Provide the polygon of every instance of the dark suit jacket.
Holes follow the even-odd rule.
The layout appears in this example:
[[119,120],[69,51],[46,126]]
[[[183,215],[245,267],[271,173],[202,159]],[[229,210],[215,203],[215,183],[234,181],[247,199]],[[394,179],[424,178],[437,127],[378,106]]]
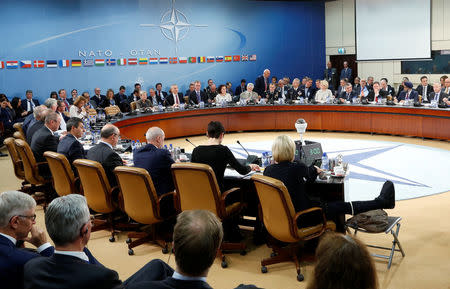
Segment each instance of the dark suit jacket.
[[[395,90],[392,86],[388,85],[387,88],[387,95],[389,95],[389,94],[394,97],[395,95]],[[386,90],[380,89],[384,91]]]
[[30,125],[36,121],[36,120],[33,114],[31,114],[27,116],[24,120],[22,126],[22,128],[26,136],[26,134],[27,130]]
[[347,78],[349,82],[352,82],[352,69],[348,67],[347,69],[343,68],[341,71],[340,78],[341,79]]
[[246,91],[246,84],[243,90],[242,87],[240,85],[236,87],[234,95],[239,95],[243,92]]
[[1,108],[0,111],[0,122],[2,122],[4,126],[4,128],[6,128],[11,131],[13,131],[13,128],[14,118],[12,114],[14,112],[12,111],[7,108]]
[[[134,102],[135,101],[134,98],[134,94],[130,94],[132,95],[128,96],[128,100],[127,98],[128,103]],[[140,98],[138,95],[136,98],[136,100],[137,102]]]
[[[161,98],[157,95],[155,95],[156,100],[158,104],[159,105],[163,105],[163,102]],[[154,106],[155,104],[153,104],[153,99],[152,96],[149,95],[148,98],[152,103]]]
[[416,90],[418,93],[418,95],[422,95],[422,98],[423,102],[430,102],[429,97],[430,94],[434,92],[433,87],[429,84],[428,83],[426,93],[427,97],[427,101],[425,101],[425,96],[423,94],[423,88],[422,84],[421,84],[417,86]]
[[339,94],[338,98],[341,98],[351,102],[353,101],[353,98],[357,97],[357,95],[353,90],[347,97],[347,92],[345,91],[343,91]]
[[[28,101],[27,103],[28,99],[26,98],[24,100],[23,98],[21,102],[21,106],[25,112],[26,110],[27,112],[27,105]],[[33,99],[32,97],[32,100],[36,107],[40,105],[39,101],[37,99]]]
[[[367,98],[370,101],[374,101],[375,98],[375,94],[373,90],[370,90],[368,95]],[[386,91],[380,90],[379,92],[379,96],[377,97],[381,98],[385,98],[387,97],[387,93]]]
[[[449,95],[444,92],[440,92],[439,95],[438,104],[441,103],[443,103],[443,99],[446,98],[448,99],[449,97]],[[435,92],[433,91],[429,96],[430,103],[435,97]],[[418,102],[418,95],[416,99],[415,97],[415,102]]]
[[32,138],[31,144],[31,148],[35,157],[37,162],[42,162],[46,161],[43,155],[45,151],[51,151],[56,152],[58,147],[59,139],[51,133],[49,129],[44,125],[38,130],[34,134]]
[[[156,90],[155,90],[157,97],[158,95],[163,102],[166,98],[168,94],[167,92],[163,91],[159,92]],[[161,96],[162,93],[162,98]]]
[[[105,108],[111,106],[112,104],[110,99],[105,98],[100,104],[100,108],[101,107]],[[121,104],[114,99],[114,105],[120,106],[118,105]]]
[[61,140],[58,145],[57,150],[58,153],[64,154],[67,158],[70,164],[72,164],[74,160],[79,159],[85,159],[86,157],[85,152],[82,145],[73,135],[69,133],[63,138]]
[[33,135],[41,128],[44,126],[44,121],[36,121],[36,122],[32,124],[32,125],[28,127],[26,134],[26,139],[28,143],[29,144],[31,145]]
[[305,86],[302,90],[302,95],[306,98],[310,100],[315,98],[315,95],[318,89],[314,87],[310,86],[305,94],[306,87]]
[[107,268],[96,261],[91,260],[92,255],[87,253],[90,260],[89,263],[76,257],[59,254],[55,254],[48,258],[36,258],[32,260],[25,265],[24,283],[24,288],[43,289],[70,289],[81,288],[86,289],[90,288],[95,289],[123,288],[122,284],[116,271]]
[[[412,100],[418,99],[418,92],[414,90],[411,90],[409,97],[409,99],[414,99]],[[398,101],[405,100],[406,96],[406,91],[402,91],[398,97],[397,98]]]
[[171,277],[167,278],[167,279],[160,281],[143,282],[137,283],[127,287],[127,289],[183,289],[213,289],[207,283],[200,280],[193,280],[191,281],[175,279]]
[[118,105],[124,101],[127,101],[127,96],[125,94],[121,95],[118,93],[117,92],[114,96],[114,98],[117,104]]
[[336,89],[336,88],[338,85],[338,78],[336,68],[331,68],[331,70],[330,71],[327,67],[324,71],[324,75],[323,78],[329,82],[329,89],[332,90]]
[[[265,86],[264,76],[262,75],[257,78],[256,78],[254,86],[254,91],[259,94],[258,95],[262,97],[264,96],[264,92],[266,91]],[[267,90],[269,89],[270,81],[269,77],[267,80]]]
[[104,95],[100,95],[100,100],[96,95],[92,95],[90,98],[90,100],[95,102],[96,106],[96,107],[100,106],[102,102],[106,99],[106,96]]
[[0,236],[0,272],[1,288],[6,289],[14,289],[23,288],[23,271],[25,263],[34,258],[41,256],[45,256],[47,257],[52,255],[54,251],[54,247],[50,247],[43,251],[39,254],[25,249],[18,248],[8,239],[1,235]]
[[301,97],[304,97],[302,92],[300,88],[294,89],[294,87],[291,87],[288,91],[286,95],[286,99],[289,100],[295,100]]
[[[191,101],[196,104],[198,104],[199,103],[196,91],[194,90],[189,96]],[[202,102],[207,103],[208,101],[208,97],[205,91],[201,90],[200,91],[200,97]]]
[[[170,105],[170,106],[174,105],[175,102],[173,94],[171,94],[167,96],[164,103],[166,105]],[[178,93],[178,97],[179,101],[180,104],[185,102],[184,101],[183,95],[182,93]]]
[[103,166],[106,175],[109,181],[111,186],[117,186],[117,181],[113,172],[114,168],[118,166],[122,166],[123,162],[120,156],[112,149],[108,145],[104,143],[100,142],[100,143],[90,149],[87,154],[87,158],[91,160],[99,162]]

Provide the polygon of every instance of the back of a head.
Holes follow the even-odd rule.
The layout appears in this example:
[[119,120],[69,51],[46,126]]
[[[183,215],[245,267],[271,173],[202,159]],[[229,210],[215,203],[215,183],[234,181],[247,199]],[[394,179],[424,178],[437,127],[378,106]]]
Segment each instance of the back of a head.
[[176,224],[174,228],[173,238],[176,263],[181,273],[191,276],[199,276],[205,272],[208,268],[212,266],[223,237],[223,233],[222,224],[214,214],[206,210],[193,210],[189,211],[184,211],[178,215]]
[[52,98],[49,98],[45,100],[44,105],[48,108],[50,109],[52,106],[56,106],[57,104],[57,100]]
[[37,106],[33,111],[34,118],[37,120],[41,120],[42,117],[41,116],[43,111],[47,109],[48,108],[44,105],[39,105],[41,106]]
[[157,127],[152,127],[148,129],[146,133],[146,138],[147,142],[151,142],[155,140],[158,136],[164,136],[164,132],[161,128]]
[[360,242],[359,240],[348,235],[344,235],[337,233],[326,233],[321,239],[316,251],[316,261],[313,278],[307,288],[310,289],[346,289],[350,288],[357,289],[378,289],[376,272],[374,266],[373,261],[365,245]]
[[59,114],[50,109],[48,109],[42,113],[45,115],[45,123],[48,124],[52,121],[57,121],[60,116],[59,115]]
[[49,205],[45,214],[45,222],[48,233],[56,246],[63,246],[74,242],[81,234],[81,229],[86,223],[90,221],[90,214],[85,197],[77,194],[70,194],[54,199]]
[[101,138],[106,139],[110,137],[111,135],[119,133],[118,132],[118,128],[115,126],[111,124],[106,124],[101,130],[100,134]]
[[225,130],[221,122],[217,121],[212,121],[208,124],[207,133],[208,137],[211,138],[219,138],[221,134],[225,132]]
[[36,206],[35,200],[29,195],[22,192],[16,191],[7,191],[0,194],[0,228],[6,227],[13,216],[20,215]]

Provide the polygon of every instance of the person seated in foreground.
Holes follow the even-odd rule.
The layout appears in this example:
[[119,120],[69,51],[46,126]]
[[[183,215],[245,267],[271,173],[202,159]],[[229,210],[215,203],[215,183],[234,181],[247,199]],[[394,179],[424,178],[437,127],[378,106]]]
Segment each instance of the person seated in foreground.
[[417,91],[413,90],[413,85],[411,82],[407,81],[405,83],[404,81],[404,86],[403,90],[395,100],[396,103],[404,103],[406,99],[407,100],[413,100],[419,97]]
[[101,130],[100,135],[101,139],[99,143],[90,149],[87,154],[87,158],[91,160],[99,162],[103,166],[106,175],[109,181],[111,187],[117,186],[117,180],[113,172],[114,168],[118,166],[122,166],[123,162],[120,156],[115,152],[113,148],[117,145],[119,139],[120,133],[119,129],[115,126],[111,124],[106,124]]
[[[82,119],[75,117],[71,117],[66,124],[67,128],[67,132],[66,136],[61,139],[57,147],[57,152],[65,155],[71,165],[72,165],[73,161],[77,159],[85,159],[86,155],[82,144],[77,140],[84,136],[85,128]],[[77,98],[80,99],[81,97]],[[76,172],[76,170],[73,171]]]
[[246,88],[247,90],[241,93],[240,96],[240,101],[251,102],[249,101],[255,102],[255,103],[259,101],[259,97],[257,93],[253,91],[254,88],[254,84],[252,83],[248,83]]
[[208,97],[205,91],[201,89],[201,82],[198,80],[197,79],[194,83],[194,90],[191,92],[190,93],[189,97],[191,102],[198,104],[201,102],[207,103],[208,101]]
[[[302,211],[312,207],[321,206],[327,218],[332,219],[341,214],[349,214],[354,215],[371,210],[382,209],[391,209],[395,207],[395,192],[393,183],[389,181],[385,182],[379,196],[375,200],[369,201],[361,201],[345,202],[341,201],[318,204],[310,200],[305,189],[305,182],[314,182],[318,174],[323,171],[316,166],[312,165],[308,167],[302,162],[298,162],[294,161],[295,153],[295,143],[288,135],[281,135],[276,138],[272,146],[272,152],[275,163],[265,168],[264,175],[277,179],[283,182],[289,193],[296,212]],[[317,216],[315,224],[321,221],[321,216]]]
[[370,90],[368,95],[367,97],[368,101],[374,102],[377,103],[379,99],[382,99],[387,97],[387,92],[381,90],[380,83],[377,81],[372,84],[372,90]]
[[232,101],[232,97],[231,96],[227,91],[226,85],[222,85],[224,84],[220,85],[218,90],[219,92],[220,93],[216,95],[215,99],[215,103],[218,105],[219,105],[223,102],[230,102]]
[[353,98],[356,98],[357,96],[355,92],[353,91],[353,87],[351,83],[347,83],[345,87],[345,90],[341,92],[342,93],[338,96],[339,98],[339,102],[341,103],[345,103],[346,101],[353,102]]
[[[449,95],[442,90],[441,87],[440,83],[436,82],[434,82],[432,87],[433,91],[430,93],[428,98],[429,102],[435,102],[438,104],[448,104],[448,101]],[[417,95],[414,100],[415,102],[419,102],[419,96]],[[422,102],[426,102],[423,100],[422,98]]]
[[279,97],[279,94],[274,83],[270,83],[269,88],[264,94],[264,98],[267,103],[274,103],[274,101],[277,101]]
[[322,80],[320,83],[320,90],[317,91],[315,95],[315,101],[319,103],[325,103],[333,99],[334,97],[331,91],[328,87],[329,85],[327,81],[326,80]]
[[76,289],[80,288],[87,289],[127,288],[136,282],[156,280],[162,280],[172,275],[173,270],[166,264],[160,261],[152,261],[148,263],[128,279],[122,283],[117,272],[103,266],[86,247],[91,236],[92,224],[90,213],[84,196],[76,194],[70,194],[53,200],[48,207],[45,216],[45,220],[47,231],[56,246],[53,256],[45,258],[36,258],[26,263],[24,271],[24,289]]
[[[223,238],[223,232],[222,225],[216,216],[212,213],[206,210],[191,210],[184,211],[178,215],[173,234],[173,247],[176,265],[176,268],[168,278],[159,281],[141,282],[136,282],[126,288],[129,289],[167,289],[172,288],[176,289],[193,288],[205,289],[212,288],[206,281],[209,271],[214,261]],[[258,288],[251,285],[241,285],[236,288]]]
[[[14,191],[8,191],[0,194],[0,273],[1,287],[4,289],[14,289],[23,288],[23,266],[30,260],[39,256],[52,256],[54,249],[47,241],[45,232],[37,226],[35,220],[36,216],[35,214],[36,202],[31,196],[22,192]],[[24,241],[36,246],[38,251],[24,250]],[[32,236],[28,237],[29,233]]]
[[320,240],[316,252],[316,261],[312,278],[306,289],[320,289],[325,288],[342,289],[353,288],[378,289],[377,280],[377,276],[373,260],[369,253],[365,244],[350,235],[344,235],[339,233],[327,232]]
[[136,103],[136,109],[146,108],[150,108],[152,107],[152,103],[147,97],[147,92],[143,90],[141,90],[140,93],[140,98]]
[[208,124],[207,133],[208,140],[206,145],[197,146],[192,153],[191,161],[195,163],[202,163],[211,166],[215,174],[219,187],[223,190],[223,183],[224,173],[227,165],[229,165],[239,173],[243,175],[248,173],[252,170],[259,170],[259,166],[255,164],[243,165],[238,162],[228,147],[221,144],[224,137],[225,130],[222,124],[217,121],[212,121]]
[[286,97],[286,100],[291,101],[297,100],[303,97],[302,91],[299,86],[300,84],[300,80],[297,78],[295,78],[292,83],[292,85],[288,90]]
[[28,115],[23,124],[27,123],[26,127],[22,126],[23,130],[25,134],[27,142],[31,144],[32,137],[37,130],[44,126],[45,122],[45,117],[50,111],[46,106],[42,105],[36,107],[31,115]]

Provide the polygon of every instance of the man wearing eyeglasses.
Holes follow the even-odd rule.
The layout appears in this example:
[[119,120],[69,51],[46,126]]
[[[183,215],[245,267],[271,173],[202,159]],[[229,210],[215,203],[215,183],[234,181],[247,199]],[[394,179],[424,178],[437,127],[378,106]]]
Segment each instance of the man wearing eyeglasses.
[[[8,191],[0,194],[0,273],[1,287],[5,289],[14,288],[23,288],[23,267],[25,263],[34,258],[40,256],[51,256],[55,249],[48,243],[44,231],[37,227],[35,221],[36,217],[35,212],[36,202],[32,197],[24,193],[16,191]],[[37,253],[30,250],[24,249],[24,241],[33,244],[37,249]]]

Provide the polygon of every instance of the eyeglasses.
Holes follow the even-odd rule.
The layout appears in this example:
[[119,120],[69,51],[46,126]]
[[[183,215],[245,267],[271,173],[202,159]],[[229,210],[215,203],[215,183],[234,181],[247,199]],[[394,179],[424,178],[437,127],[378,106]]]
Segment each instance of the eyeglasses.
[[31,220],[34,221],[36,220],[36,214],[35,214],[31,216],[19,215],[17,216],[19,217],[26,218]]

